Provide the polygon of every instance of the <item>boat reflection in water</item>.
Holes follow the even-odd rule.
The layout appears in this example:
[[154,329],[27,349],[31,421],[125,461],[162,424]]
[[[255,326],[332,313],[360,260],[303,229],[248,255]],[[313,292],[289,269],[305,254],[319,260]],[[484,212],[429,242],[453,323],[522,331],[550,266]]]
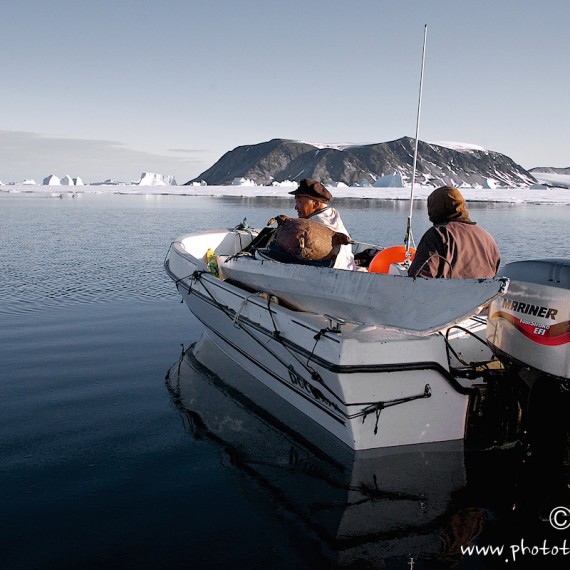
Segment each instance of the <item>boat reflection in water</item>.
[[190,349],[183,353],[180,360],[167,374],[167,386],[176,405],[184,415],[195,437],[207,438],[219,444],[224,453],[229,455],[231,467],[236,469],[244,493],[254,508],[270,519],[269,525],[283,525],[297,547],[303,540],[319,560],[325,559],[327,567],[378,567],[383,560],[399,558],[399,567],[409,567],[420,560],[452,564],[461,558],[460,545],[469,545],[482,529],[483,509],[458,508],[451,498],[467,486],[463,441],[457,441],[360,451],[354,451],[274,394],[230,361],[210,342],[205,334],[193,350],[201,350],[201,361],[213,361],[219,373],[225,366],[231,378],[231,386],[198,363]]

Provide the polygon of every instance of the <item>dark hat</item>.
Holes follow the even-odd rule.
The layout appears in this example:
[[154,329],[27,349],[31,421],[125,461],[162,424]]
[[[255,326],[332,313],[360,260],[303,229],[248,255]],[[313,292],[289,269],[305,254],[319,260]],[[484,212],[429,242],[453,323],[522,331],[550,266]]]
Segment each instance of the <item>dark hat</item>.
[[458,221],[471,224],[475,224],[469,219],[469,215],[464,198],[457,188],[449,186],[443,186],[433,191],[428,197],[427,202],[429,219],[434,224],[444,223],[450,221]]
[[295,190],[288,193],[295,196],[305,196],[321,202],[328,202],[333,199],[332,194],[327,190],[323,184],[315,180],[309,179],[302,179],[299,184],[299,187]]

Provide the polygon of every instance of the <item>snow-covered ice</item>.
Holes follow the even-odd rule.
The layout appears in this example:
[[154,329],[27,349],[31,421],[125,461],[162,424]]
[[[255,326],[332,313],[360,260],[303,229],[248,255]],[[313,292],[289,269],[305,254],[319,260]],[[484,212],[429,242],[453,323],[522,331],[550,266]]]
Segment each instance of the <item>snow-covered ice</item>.
[[[175,195],[192,196],[275,197],[292,198],[289,194],[292,188],[291,182],[269,186],[238,185],[220,186],[158,186],[102,184],[66,187],[61,185],[58,193],[91,194],[102,193],[144,195]],[[570,205],[570,188],[543,188],[533,189],[509,188],[479,189],[462,187],[461,191],[467,201],[483,202],[545,204],[559,204]],[[331,185],[330,188],[334,198],[352,198],[394,200],[409,200],[411,196],[411,187],[352,187]],[[0,194],[11,193],[43,193],[49,195],[53,192],[53,186],[46,186],[20,183],[15,185],[5,185],[0,187]],[[434,188],[417,186],[414,190],[414,200],[425,200]]]

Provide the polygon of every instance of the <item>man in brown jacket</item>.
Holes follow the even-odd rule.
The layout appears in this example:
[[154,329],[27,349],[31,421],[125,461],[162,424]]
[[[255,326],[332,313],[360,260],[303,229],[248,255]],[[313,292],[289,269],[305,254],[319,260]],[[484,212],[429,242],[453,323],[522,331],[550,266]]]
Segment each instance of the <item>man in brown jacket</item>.
[[408,275],[414,277],[441,278],[493,278],[497,273],[500,262],[500,254],[494,239],[482,228],[470,220],[464,198],[457,188],[445,186],[433,191],[428,197],[428,216],[433,225],[422,237],[418,246],[415,257],[408,271]]

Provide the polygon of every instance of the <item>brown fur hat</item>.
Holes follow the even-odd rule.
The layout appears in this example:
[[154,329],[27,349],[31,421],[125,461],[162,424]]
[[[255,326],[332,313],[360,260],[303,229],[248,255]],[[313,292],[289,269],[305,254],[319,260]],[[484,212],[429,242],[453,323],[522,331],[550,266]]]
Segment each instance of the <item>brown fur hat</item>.
[[475,223],[469,219],[469,215],[464,198],[457,188],[449,186],[443,186],[433,191],[428,197],[427,202],[429,219],[434,225],[444,223],[450,221],[458,221],[471,224]]

